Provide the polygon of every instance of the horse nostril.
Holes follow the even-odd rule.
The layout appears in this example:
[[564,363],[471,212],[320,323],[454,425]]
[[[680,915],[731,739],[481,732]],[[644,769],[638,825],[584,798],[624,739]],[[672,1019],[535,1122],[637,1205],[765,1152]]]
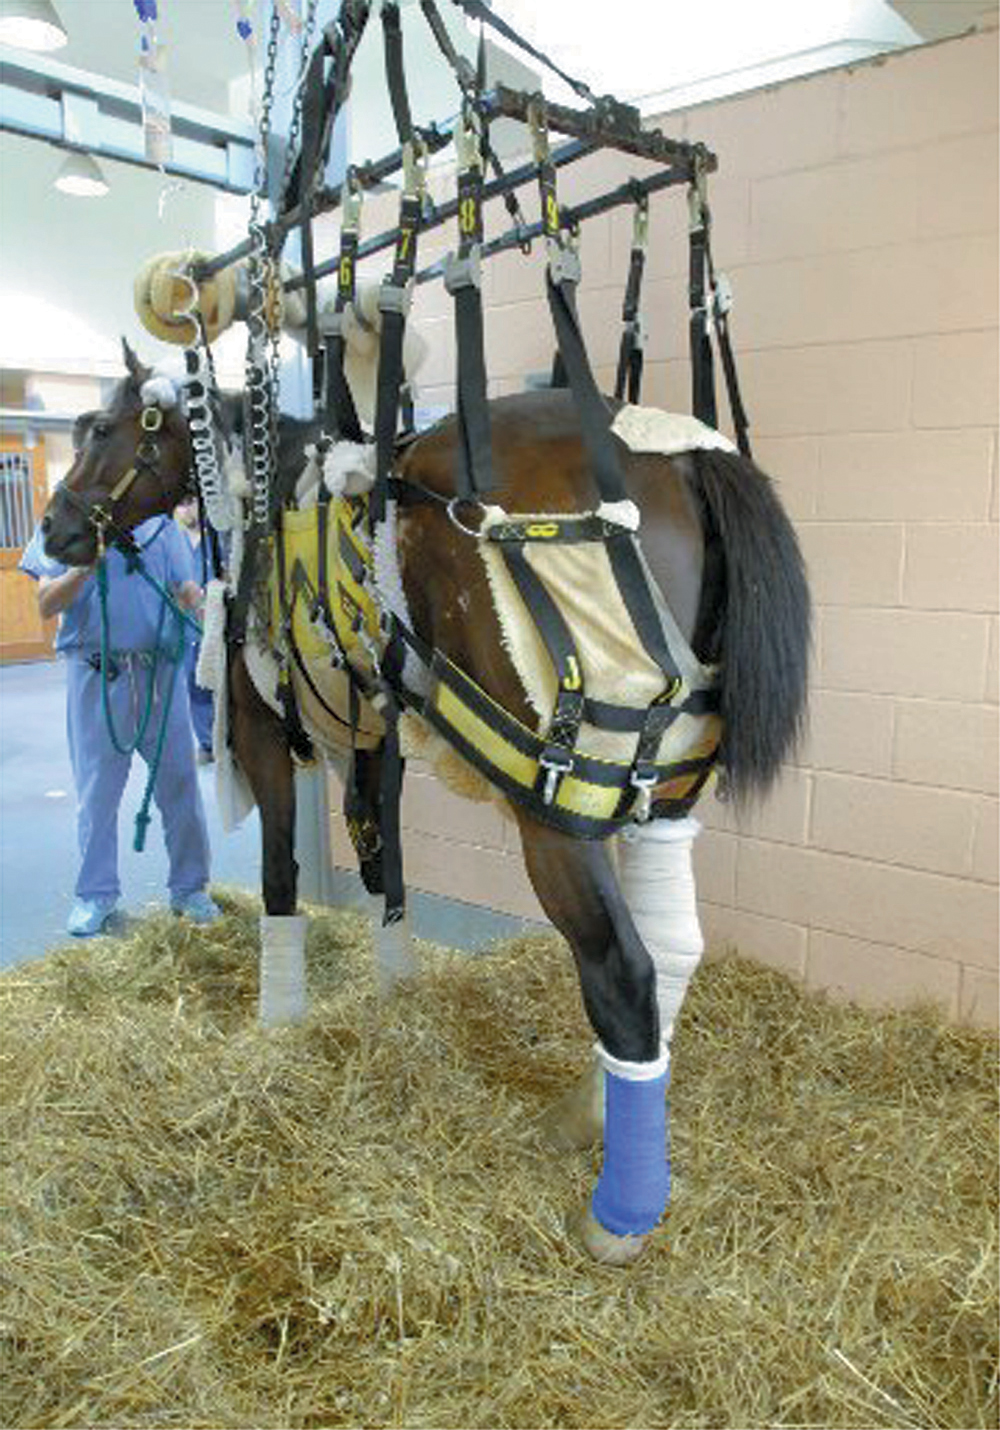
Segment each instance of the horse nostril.
[[41,518],[40,527],[43,534],[47,533],[50,529],[52,525],[52,520],[51,516],[46,514]]

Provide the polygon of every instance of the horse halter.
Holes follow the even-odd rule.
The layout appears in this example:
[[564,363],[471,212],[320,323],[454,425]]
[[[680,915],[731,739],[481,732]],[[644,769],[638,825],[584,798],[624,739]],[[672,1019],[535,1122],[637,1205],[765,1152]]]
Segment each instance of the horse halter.
[[160,448],[155,435],[161,431],[164,419],[164,407],[173,405],[177,400],[172,383],[170,396],[160,389],[159,380],[155,380],[156,392],[146,392],[149,383],[143,384],[142,398],[143,402],[139,420],[143,435],[136,449],[133,462],[104,497],[88,505],[77,492],[63,485],[64,496],[96,529],[99,548],[104,549],[108,529],[116,533],[115,509],[141,475],[148,474],[159,480]]

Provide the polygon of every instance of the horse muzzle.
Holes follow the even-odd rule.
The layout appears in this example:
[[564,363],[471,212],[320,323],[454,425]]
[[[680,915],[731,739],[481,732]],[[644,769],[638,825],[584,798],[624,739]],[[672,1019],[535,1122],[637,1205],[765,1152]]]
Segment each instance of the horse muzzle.
[[56,487],[40,523],[45,555],[67,566],[90,565],[98,555],[98,524],[94,519],[97,502],[94,498],[68,492],[64,487]]

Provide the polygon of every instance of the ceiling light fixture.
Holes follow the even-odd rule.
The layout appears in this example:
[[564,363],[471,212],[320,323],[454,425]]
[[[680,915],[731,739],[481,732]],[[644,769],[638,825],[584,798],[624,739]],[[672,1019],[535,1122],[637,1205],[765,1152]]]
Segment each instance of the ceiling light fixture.
[[65,193],[78,197],[101,197],[109,192],[109,186],[101,170],[95,160],[85,153],[77,152],[69,154],[54,181],[56,188]]
[[42,52],[58,49],[67,44],[68,34],[50,0],[0,0],[0,42],[19,48]]

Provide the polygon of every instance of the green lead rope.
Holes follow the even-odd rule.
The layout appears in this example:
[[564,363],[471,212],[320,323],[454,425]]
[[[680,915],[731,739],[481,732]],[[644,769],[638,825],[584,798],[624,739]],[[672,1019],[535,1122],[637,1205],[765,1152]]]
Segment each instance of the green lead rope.
[[[106,558],[102,555],[97,561],[96,573],[100,612],[102,705],[109,736],[116,752],[130,757],[144,740],[151,718],[158,666],[162,656],[172,664],[172,671],[163,706],[155,751],[151,761],[144,794],[136,817],[133,849],[142,853],[151,816],[149,811],[162,754],[177,675],[183,655],[185,622],[201,634],[201,625],[179,606],[167,590],[144,570],[140,558],[135,557],[132,569],[157,591],[161,597],[155,644],[151,660],[145,703],[133,740],[129,744],[120,738],[112,715],[109,693],[109,668],[111,661],[108,608],[108,581]],[[174,618],[177,640],[173,650],[163,650],[161,639],[168,609]]]

